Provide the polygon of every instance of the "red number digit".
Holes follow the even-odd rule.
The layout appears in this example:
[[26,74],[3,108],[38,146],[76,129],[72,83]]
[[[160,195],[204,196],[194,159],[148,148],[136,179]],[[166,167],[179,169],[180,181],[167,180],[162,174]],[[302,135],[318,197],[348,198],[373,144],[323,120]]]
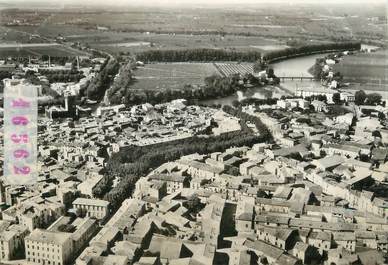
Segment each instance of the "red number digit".
[[26,117],[22,116],[17,116],[12,118],[12,123],[15,125],[27,125],[29,121],[28,120]]
[[22,167],[19,168],[19,167],[14,166],[14,173],[16,174],[20,174],[25,175],[29,174],[30,170],[30,168],[26,166]]
[[12,107],[25,108],[29,108],[30,106],[30,102],[24,100],[20,98],[17,100],[12,100]]
[[26,134],[22,134],[18,135],[16,134],[12,134],[11,136],[11,140],[15,143],[21,143],[19,142],[27,143],[28,141],[28,135]]
[[17,149],[19,150],[15,150],[14,153],[14,157],[17,158],[27,158],[29,156],[29,152],[27,150],[21,149]]

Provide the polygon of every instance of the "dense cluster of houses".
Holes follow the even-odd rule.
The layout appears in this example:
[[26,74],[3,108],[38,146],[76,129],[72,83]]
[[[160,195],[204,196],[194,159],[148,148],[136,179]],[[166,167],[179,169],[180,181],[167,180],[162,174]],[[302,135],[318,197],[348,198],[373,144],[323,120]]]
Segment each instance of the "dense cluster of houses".
[[[141,200],[127,200],[112,218],[108,201],[96,199],[96,191],[106,187],[110,180],[104,172],[107,159],[112,153],[118,152],[124,147],[131,145],[149,145],[192,137],[199,134],[212,134],[216,135],[241,130],[240,120],[216,109],[194,106],[188,106],[183,99],[158,105],[145,104],[126,109],[122,106],[100,107],[92,116],[75,121],[71,119],[61,120],[38,120],[38,167],[39,173],[38,182],[32,186],[15,186],[5,182],[0,182],[1,223],[0,228],[0,244],[2,253],[0,261],[5,262],[23,258],[23,264],[42,264],[65,265],[75,262],[79,264],[131,264],[132,259],[129,250],[139,251],[130,243],[122,241],[112,248],[112,244],[118,239],[126,238],[131,235],[135,238],[142,238],[146,234],[147,220],[140,224],[136,218],[145,214],[146,204]],[[129,233],[132,225],[140,226],[139,231]],[[101,230],[99,224],[105,224]],[[114,251],[109,255],[105,255],[110,251]],[[3,156],[0,160],[3,164]]]
[[[195,154],[164,164],[136,183],[136,188],[132,198],[128,199],[78,259],[79,263],[101,256],[105,258],[104,251],[113,252],[118,260],[123,253],[134,264],[251,264],[256,261],[260,264],[367,264],[371,261],[383,264],[383,254],[388,250],[388,202],[369,191],[354,189],[359,183],[374,180],[374,173],[388,174],[387,163],[375,167],[370,163],[347,158],[344,154],[328,155],[320,158],[313,155],[314,151],[307,146],[299,153],[311,153],[311,160],[302,162],[292,158],[291,153],[273,158],[268,154],[278,149],[274,145],[257,144],[252,147],[231,148],[222,153],[218,152],[206,155]],[[103,239],[104,247],[95,244]]]
[[[387,194],[388,170],[388,131],[378,115],[363,115],[360,109],[340,115],[330,115],[330,106],[323,101],[295,98],[280,100],[273,105],[243,107],[243,111],[260,119],[273,135],[272,143],[258,143],[250,147],[232,147],[222,152],[188,155],[162,165],[137,181],[132,197],[125,200],[116,212],[111,212],[109,202],[97,198],[95,193],[113,184],[104,172],[108,157],[131,145],[146,146],[188,138],[203,134],[219,135],[241,130],[240,120],[220,110],[187,104],[184,99],[156,105],[146,104],[133,106],[129,109],[122,105],[97,108],[96,112],[87,118],[60,120],[40,120],[38,126],[39,179],[35,185],[27,187],[0,182],[0,262],[11,262],[20,258],[23,264],[78,265],[133,264],[137,265],[226,264],[326,264],[383,264],[388,250],[388,198]],[[375,107],[376,112],[388,113],[387,108]]]

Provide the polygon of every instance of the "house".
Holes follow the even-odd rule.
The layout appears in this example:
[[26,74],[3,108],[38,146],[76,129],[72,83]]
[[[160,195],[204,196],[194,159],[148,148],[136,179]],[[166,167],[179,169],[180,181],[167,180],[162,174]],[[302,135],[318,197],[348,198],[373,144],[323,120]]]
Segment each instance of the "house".
[[178,165],[183,168],[187,168],[187,173],[191,175],[193,178],[208,179],[214,180],[219,177],[219,176],[223,171],[223,169],[222,169],[208,165],[204,163],[196,161],[189,161],[182,159],[178,161],[177,160]]
[[322,146],[321,150],[325,151],[326,154],[332,156],[336,155],[340,155],[347,158],[354,158],[352,159],[359,157],[361,150],[360,152],[360,147],[354,146],[355,145],[343,144],[326,144]]
[[296,240],[297,234],[297,230],[290,229],[286,228],[275,228],[267,226],[257,226],[256,228],[256,232],[258,236],[258,239],[262,240],[282,249],[286,250],[290,250],[292,247]]
[[20,251],[24,249],[24,239],[28,234],[28,230],[26,227],[19,225],[11,225],[4,230],[0,232],[0,246],[1,244],[0,253],[0,261],[8,261],[17,258]]
[[333,169],[339,165],[341,165],[345,160],[343,157],[336,155],[332,156],[328,156],[317,160],[315,160],[311,163],[323,171],[325,171]]
[[319,257],[313,247],[308,244],[301,242],[296,242],[292,250],[291,249],[291,254],[302,261],[304,265],[305,264],[310,264],[312,260],[313,261],[319,260]]
[[334,232],[333,235],[333,240],[338,246],[342,247],[347,250],[353,253],[355,252],[356,244],[356,237],[354,232]]
[[108,216],[109,212],[109,202],[107,201],[95,199],[79,198],[77,198],[77,199],[73,201],[73,208],[76,209],[81,216],[94,217],[99,220],[103,220]]
[[209,197],[208,202],[204,209],[201,212],[201,217],[200,219],[202,223],[201,231],[204,233],[204,241],[209,244],[217,246],[220,234],[221,234],[221,222],[225,206],[226,201],[218,195],[214,194]]
[[52,232],[40,229],[35,229],[32,233],[25,238],[25,246],[26,260],[33,263],[40,264],[46,264],[61,265],[69,263],[71,261],[73,253],[73,242],[71,239],[71,233],[61,232]]
[[257,256],[266,258],[269,264],[290,265],[301,265],[302,263],[299,259],[295,258],[292,256],[284,253],[284,250],[283,250],[265,242],[260,240],[253,241],[251,240],[246,240],[243,245],[243,246],[256,253]]
[[167,186],[167,194],[171,194],[177,191],[181,191],[183,188],[187,188],[190,187],[190,181],[189,177],[176,173],[164,174],[160,173],[156,173],[149,176],[147,177],[150,181],[154,180],[166,182]]
[[368,248],[377,249],[378,247],[378,243],[376,233],[372,231],[364,231],[358,230],[360,231],[355,231],[356,237],[356,241],[361,245]]
[[295,96],[304,98],[314,96],[323,95],[321,96],[326,96],[328,104],[329,103],[333,103],[333,95],[338,92],[337,91],[332,89],[317,87],[305,87],[301,88],[297,88],[295,92]]
[[327,112],[328,110],[327,104],[325,102],[317,100],[313,100],[311,103],[311,104],[316,112]]
[[252,224],[254,215],[254,211],[255,199],[254,197],[242,196],[242,197],[237,203],[237,205],[235,217],[235,226],[237,231],[240,232],[248,232],[252,231]]
[[350,102],[354,102],[355,100],[355,95],[353,93],[346,91],[342,91],[344,92],[340,92],[340,99],[341,101]]
[[356,265],[360,264],[360,261],[357,254],[352,254],[351,252],[340,246],[340,247],[334,249],[330,249],[328,252],[327,257],[327,264],[341,264],[352,265]]
[[322,231],[316,232],[318,231],[314,231],[310,233],[307,239],[307,243],[312,246],[317,248],[318,249],[320,254],[323,255],[324,251],[328,251],[332,246],[332,235],[330,232]]
[[102,175],[95,175],[93,176],[88,178],[77,186],[77,189],[83,194],[88,196],[92,198],[94,198],[95,191],[105,184],[107,181],[107,177]]

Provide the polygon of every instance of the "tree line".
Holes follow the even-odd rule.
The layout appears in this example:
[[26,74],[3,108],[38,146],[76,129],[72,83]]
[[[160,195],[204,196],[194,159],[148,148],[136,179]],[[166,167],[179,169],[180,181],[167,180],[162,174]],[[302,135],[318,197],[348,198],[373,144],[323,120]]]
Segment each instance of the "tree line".
[[56,72],[55,71],[53,72],[47,71],[46,73],[42,73],[42,70],[41,72],[42,74],[46,76],[49,82],[49,83],[64,82],[78,82],[84,77],[83,73],[76,71],[70,71],[62,72],[64,71]]
[[100,100],[104,97],[105,92],[110,86],[115,76],[118,72],[120,67],[119,64],[115,58],[111,57],[110,57],[102,64],[100,72],[90,81],[85,90],[86,94],[89,99],[96,100]]
[[380,94],[376,93],[370,93],[368,94],[364,92],[366,91],[360,90],[355,93],[355,104],[358,105],[376,105],[381,103],[382,97]]
[[259,117],[252,115],[242,111],[242,108],[235,108],[231,106],[225,104],[222,108],[224,112],[228,113],[229,114],[238,118],[245,123],[249,121],[249,122],[253,123],[259,132],[261,138],[265,141],[269,141],[273,139],[271,132],[269,130],[265,124],[261,121]]
[[125,98],[128,98],[130,94],[130,85],[132,84],[133,80],[133,75],[132,70],[135,68],[133,60],[130,60],[128,63],[121,67],[119,71],[119,75],[115,79],[112,84],[110,88],[107,91],[107,95],[110,103],[117,104],[125,103]]
[[225,77],[217,75],[213,75],[205,78],[204,85],[200,85],[182,84],[182,89],[172,90],[173,89],[153,90],[152,89],[140,91],[131,89],[131,85],[134,81],[131,72],[123,72],[116,80],[112,86],[108,91],[109,100],[111,104],[141,104],[147,102],[153,104],[168,102],[175,99],[184,98],[188,100],[203,100],[226,96],[230,95],[241,89],[245,89],[243,85],[239,84],[239,79],[237,75],[233,75]]
[[227,49],[210,49],[202,48],[200,49],[169,50],[151,50],[142,52],[136,55],[136,59],[145,62],[203,62],[226,61],[235,61],[254,62],[261,58],[261,53],[257,51],[239,51]]
[[292,47],[280,50],[277,50],[266,53],[262,58],[269,63],[271,63],[278,60],[285,59],[293,57],[307,55],[317,53],[333,51],[344,50],[357,50],[361,49],[361,42],[338,42],[336,43],[312,44],[302,46],[298,47]]

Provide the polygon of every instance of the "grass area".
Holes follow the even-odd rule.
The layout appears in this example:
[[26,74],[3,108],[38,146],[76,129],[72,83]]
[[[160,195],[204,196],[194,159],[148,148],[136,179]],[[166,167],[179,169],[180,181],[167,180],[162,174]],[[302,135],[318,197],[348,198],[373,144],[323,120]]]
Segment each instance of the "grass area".
[[134,71],[135,81],[133,85],[131,85],[131,90],[163,90],[165,89],[178,90],[183,88],[185,84],[200,85],[204,83],[204,78],[214,74],[218,74],[217,70],[212,63],[158,63],[156,64],[147,64],[143,67],[140,67]]
[[[147,7],[136,6],[129,7],[103,9],[93,7],[74,8],[66,8],[60,11],[55,11],[48,9],[32,10],[15,9],[2,11],[2,24],[11,23],[15,20],[20,20],[30,25],[37,25],[29,28],[33,33],[54,36],[61,35],[83,35],[82,31],[95,29],[99,26],[108,28],[110,32],[149,32],[187,34],[194,34],[229,35],[233,34],[249,36],[259,36],[285,40],[296,39],[307,41],[314,40],[321,41],[355,37],[356,39],[371,40],[380,40],[384,38],[387,27],[383,19],[371,22],[369,17],[385,17],[385,10],[383,4],[367,8],[362,8],[358,5],[337,4],[335,8],[329,8],[326,4],[320,5],[289,5],[285,9],[283,4],[273,3],[269,5],[255,4],[234,6],[218,8],[201,8],[195,7],[179,8],[159,6]],[[250,45],[259,46],[264,45],[259,43]],[[349,14],[358,14],[353,16]],[[54,30],[60,28],[63,30]]]
[[103,50],[110,53],[129,52],[135,53],[152,49],[182,49],[205,48],[223,48],[241,50],[250,50],[262,52],[280,49],[285,47],[285,41],[272,38],[266,38],[258,36],[245,36],[227,35],[223,36],[219,34],[196,35],[188,34],[164,34],[133,32],[101,31],[94,29],[87,29],[73,25],[50,25],[42,27],[18,27],[20,30],[53,38],[57,37],[59,33],[63,36],[70,42],[80,42],[89,44],[93,48]]
[[38,56],[47,55],[55,57],[66,57],[88,55],[86,52],[81,51],[57,44],[47,44],[43,45],[39,44],[33,45],[35,44],[28,44],[24,45],[17,44],[13,45],[0,45],[0,58],[10,57],[19,57]]
[[344,77],[344,80],[348,82],[353,82],[357,83],[366,84],[373,86],[388,85],[388,79],[387,70],[388,72],[387,56],[386,51],[377,51],[379,52],[372,53],[356,54],[358,55],[347,56],[339,63],[334,66],[335,71],[339,71]]

